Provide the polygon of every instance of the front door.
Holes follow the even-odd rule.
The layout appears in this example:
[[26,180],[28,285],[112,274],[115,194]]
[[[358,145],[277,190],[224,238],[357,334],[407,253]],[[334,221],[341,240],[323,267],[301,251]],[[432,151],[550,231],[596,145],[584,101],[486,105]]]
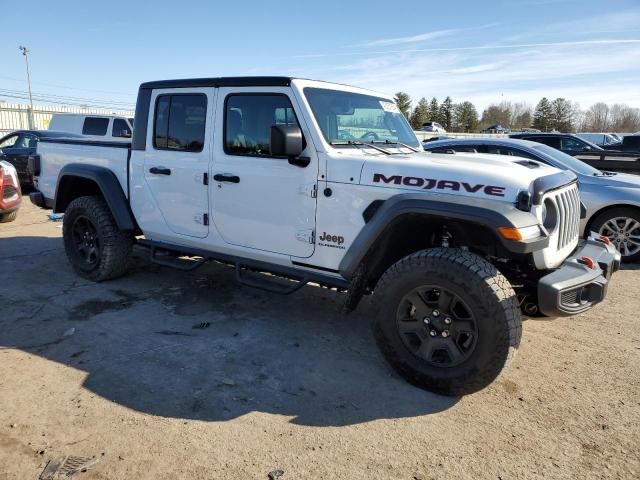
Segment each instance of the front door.
[[150,117],[149,127],[152,131],[152,143],[145,152],[144,169],[144,177],[154,201],[169,229],[177,234],[202,238],[208,235],[209,214],[207,177],[210,159],[211,144],[213,117],[212,113],[215,105],[215,97],[212,89],[197,89],[187,91],[181,90],[155,90],[150,102],[153,107]]
[[[212,208],[215,225],[223,239],[229,244],[299,257],[308,257],[313,254],[314,245],[318,160],[305,124],[301,124],[298,105],[288,88],[259,89],[247,88],[220,88],[218,94],[215,149],[212,167]],[[290,164],[287,158],[275,157],[270,154],[270,129],[275,124],[300,126],[307,145],[301,156],[310,158],[309,165],[302,167]]]

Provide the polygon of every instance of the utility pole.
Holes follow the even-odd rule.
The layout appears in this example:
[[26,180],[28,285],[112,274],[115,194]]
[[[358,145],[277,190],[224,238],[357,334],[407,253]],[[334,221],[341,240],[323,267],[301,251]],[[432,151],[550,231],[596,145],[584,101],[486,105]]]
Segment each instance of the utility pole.
[[29,51],[27,47],[23,46],[19,46],[19,48],[25,58],[26,67],[28,84],[29,100],[30,104],[29,119],[29,128],[34,130],[33,106],[31,89],[28,56]]

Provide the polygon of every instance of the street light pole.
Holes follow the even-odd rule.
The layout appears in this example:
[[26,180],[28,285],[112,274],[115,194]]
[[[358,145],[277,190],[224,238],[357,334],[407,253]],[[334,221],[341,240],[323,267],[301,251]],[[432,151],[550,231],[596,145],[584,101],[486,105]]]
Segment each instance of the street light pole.
[[28,53],[29,51],[27,47],[23,46],[19,46],[19,48],[25,58],[26,67],[28,84],[29,100],[30,103],[29,126],[30,129],[34,129],[33,106],[31,89],[30,78],[29,66],[28,61]]

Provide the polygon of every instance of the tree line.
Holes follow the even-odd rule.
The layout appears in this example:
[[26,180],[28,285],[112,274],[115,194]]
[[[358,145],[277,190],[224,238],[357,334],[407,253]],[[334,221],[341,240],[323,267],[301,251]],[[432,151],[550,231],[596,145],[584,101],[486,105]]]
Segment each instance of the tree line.
[[595,103],[586,110],[582,110],[579,104],[564,98],[549,99],[544,96],[534,108],[528,103],[505,101],[490,105],[479,115],[475,106],[469,101],[455,103],[448,95],[440,104],[435,96],[429,101],[423,97],[412,108],[412,100],[409,95],[403,92],[397,92],[394,98],[396,104],[414,129],[418,130],[424,124],[430,122],[439,122],[448,132],[477,132],[499,123],[506,128],[517,130],[525,128],[533,128],[543,131],[576,132],[640,132],[640,109],[621,104],[608,105],[602,102]]

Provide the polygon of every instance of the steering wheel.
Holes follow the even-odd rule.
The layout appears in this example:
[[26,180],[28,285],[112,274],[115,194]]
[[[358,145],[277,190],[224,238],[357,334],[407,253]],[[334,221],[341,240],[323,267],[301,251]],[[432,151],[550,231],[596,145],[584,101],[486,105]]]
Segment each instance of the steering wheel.
[[379,138],[378,134],[370,131],[371,132],[367,132],[359,138],[362,140],[369,141],[378,140]]

